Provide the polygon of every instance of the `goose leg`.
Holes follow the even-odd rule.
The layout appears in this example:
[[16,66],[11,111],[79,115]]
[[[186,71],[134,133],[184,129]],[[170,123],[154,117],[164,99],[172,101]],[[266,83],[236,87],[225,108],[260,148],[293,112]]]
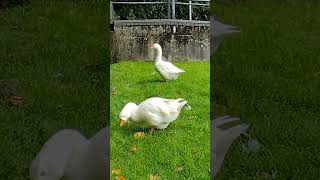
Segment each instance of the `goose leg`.
[[151,133],[153,133],[155,130],[154,126],[153,128],[152,126],[149,131]]

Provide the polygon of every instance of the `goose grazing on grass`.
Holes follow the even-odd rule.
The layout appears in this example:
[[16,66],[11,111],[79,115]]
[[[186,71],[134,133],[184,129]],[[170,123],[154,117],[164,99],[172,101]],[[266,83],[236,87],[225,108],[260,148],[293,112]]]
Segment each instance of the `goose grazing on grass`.
[[30,168],[30,176],[32,180],[93,180],[105,180],[106,177],[109,177],[109,171],[107,165],[108,158],[109,158],[108,152],[109,141],[108,143],[109,128],[107,127],[95,134],[91,139],[87,139],[76,130],[65,129],[59,131],[48,140],[32,162]]
[[181,110],[187,103],[187,101],[181,98],[177,99],[168,99],[157,97],[153,97],[148,99],[147,99],[138,105],[131,102],[126,104],[119,114],[120,122],[120,126],[123,126],[129,119],[135,122],[145,122],[150,127],[150,131],[153,132],[155,128],[163,130],[163,129],[167,128],[169,124],[177,119],[179,115]]
[[164,61],[162,55],[162,50],[161,46],[157,43],[156,43],[149,46],[150,48],[155,49],[157,50],[157,54],[155,62],[155,68],[160,75],[167,81],[173,80],[177,79],[180,74],[185,72],[185,71],[177,67],[171,63],[167,61]]

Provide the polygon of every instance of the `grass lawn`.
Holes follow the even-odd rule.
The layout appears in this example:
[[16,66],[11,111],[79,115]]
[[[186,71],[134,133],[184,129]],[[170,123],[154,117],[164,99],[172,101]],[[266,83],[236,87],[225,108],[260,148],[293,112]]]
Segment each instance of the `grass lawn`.
[[260,151],[248,155],[242,152],[240,142],[234,144],[228,154],[220,175],[217,179],[257,179],[264,175],[274,179],[314,179],[320,175],[320,102],[320,45],[320,4],[315,1],[311,3],[306,2],[288,3],[282,3],[274,1],[264,1],[259,0],[229,5],[217,5],[214,9],[214,14],[220,19],[233,25],[240,27],[242,32],[229,37],[223,42],[218,51],[212,58],[214,75],[213,77],[214,95],[216,99],[216,103],[227,106],[227,113],[240,114],[242,120],[252,125],[248,133],[264,146]]
[[0,104],[0,133],[1,139],[0,152],[1,156],[0,165],[0,179],[21,180],[29,179],[29,166],[31,161],[51,135],[60,129],[67,128],[77,129],[86,136],[90,137],[106,125],[107,103],[107,96],[105,89],[107,82],[107,43],[106,4],[59,2],[34,1],[28,7],[16,7],[0,11],[0,79],[18,79],[19,83],[19,92],[26,100],[22,107],[10,107],[1,99]]
[[[210,145],[209,141],[210,133],[210,102],[209,98],[210,67],[209,62],[186,62],[174,63],[186,71],[186,73],[181,75],[177,80],[169,83],[163,82],[161,78],[154,69],[153,63],[143,62],[123,62],[111,65],[111,100],[110,110],[111,130],[111,140],[110,171],[114,168],[120,168],[122,171],[122,175],[129,179],[149,179],[149,174],[159,173],[162,179],[209,179]],[[129,102],[134,102],[139,103],[148,98],[154,96],[158,96],[166,98],[185,98],[192,107],[191,111],[183,108],[178,119],[169,125],[165,132],[157,131],[150,135],[148,128],[140,124],[128,123],[122,127],[119,126],[118,115],[124,105]],[[140,139],[134,139],[134,133],[139,131],[145,131],[145,137]],[[133,145],[137,145],[137,151],[133,154],[130,149]]]

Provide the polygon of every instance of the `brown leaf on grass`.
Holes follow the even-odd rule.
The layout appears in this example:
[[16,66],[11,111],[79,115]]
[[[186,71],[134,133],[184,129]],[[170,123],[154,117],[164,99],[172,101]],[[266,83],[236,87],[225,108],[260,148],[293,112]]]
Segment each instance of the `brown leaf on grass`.
[[2,79],[4,80],[0,80],[0,95],[1,97],[6,99],[10,97],[10,96],[14,96],[17,95],[17,91],[18,81],[14,79]]
[[20,96],[12,96],[8,98],[8,103],[11,105],[15,106],[19,106],[23,104],[24,100],[24,98]]
[[144,132],[137,132],[134,134],[134,138],[137,139],[145,136]]
[[137,149],[137,146],[135,145],[133,145],[130,150],[132,153],[136,153]]
[[156,174],[150,174],[149,176],[149,180],[159,180],[160,178],[160,174],[158,173],[154,173]]
[[6,99],[5,100],[9,105],[18,106],[22,105],[24,100],[24,98],[20,96],[17,95],[18,80],[12,79],[3,79],[5,80],[0,80],[0,98]]
[[117,95],[116,89],[115,88],[111,90],[111,94],[114,96]]
[[177,168],[176,166],[176,171],[179,172],[183,171],[184,168],[182,166],[178,166]]
[[119,168],[113,168],[112,170],[112,174],[119,175],[121,174],[121,169]]
[[114,85],[111,89],[111,93],[113,96],[117,95],[117,89]]
[[256,180],[259,180],[270,179],[272,175],[266,172],[256,172]]
[[119,180],[125,180],[125,177],[123,176],[116,176],[116,178],[114,179]]

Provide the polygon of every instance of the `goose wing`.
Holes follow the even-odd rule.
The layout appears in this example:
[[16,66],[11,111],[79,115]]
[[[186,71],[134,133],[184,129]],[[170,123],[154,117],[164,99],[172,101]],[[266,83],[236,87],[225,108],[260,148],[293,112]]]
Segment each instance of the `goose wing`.
[[173,114],[174,114],[178,113],[177,109],[175,105],[172,100],[168,99],[160,99],[156,98],[158,99],[154,99],[151,101],[146,102],[142,105],[140,110],[143,110],[140,112],[144,113],[146,119],[151,119],[163,122],[169,122]]
[[185,71],[177,67],[170,62],[166,61],[162,61],[160,65],[160,68],[167,72],[174,73],[180,73],[185,72]]

